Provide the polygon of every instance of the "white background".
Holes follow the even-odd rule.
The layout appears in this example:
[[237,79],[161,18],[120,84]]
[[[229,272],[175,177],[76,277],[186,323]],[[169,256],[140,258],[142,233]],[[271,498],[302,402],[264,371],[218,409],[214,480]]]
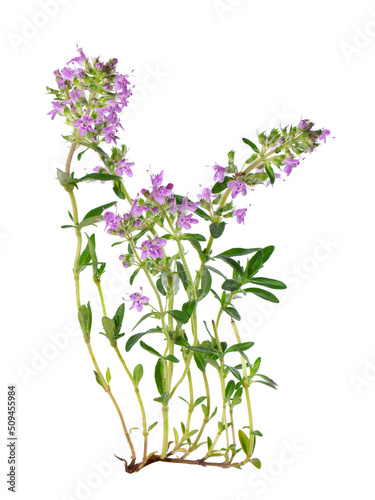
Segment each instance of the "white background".
[[[1,386],[1,491],[6,491],[6,386],[16,382],[18,393],[18,498],[45,500],[151,498],[207,498],[234,500],[262,499],[373,498],[375,362],[372,285],[374,277],[373,250],[373,187],[375,4],[367,1],[227,0],[60,1],[20,1],[7,4],[7,13],[2,18],[2,158],[0,239],[2,312]],[[91,363],[76,325],[71,269],[74,246],[74,235],[59,227],[67,222],[68,199],[55,178],[55,169],[65,162],[67,148],[60,135],[68,130],[58,118],[52,122],[46,114],[50,109],[50,98],[44,94],[45,85],[54,84],[52,71],[75,56],[75,41],[91,56],[118,57],[121,72],[134,71],[135,92],[129,113],[124,118],[124,140],[130,148],[129,159],[136,163],[133,194],[143,186],[149,164],[155,173],[162,169],[180,192],[198,193],[199,184],[209,183],[210,171],[204,166],[225,162],[227,152],[234,147],[245,160],[241,139],[244,135],[254,140],[256,131],[309,118],[332,131],[332,138],[273,189],[260,188],[250,196],[246,225],[228,231],[221,245],[255,246],[274,244],[277,249],[268,265],[267,274],[289,283],[281,304],[271,309],[255,298],[242,306],[244,335],[255,342],[251,356],[262,356],[265,372],[280,384],[277,392],[260,385],[253,389],[254,420],[265,436],[258,441],[256,455],[264,463],[261,472],[248,464],[242,471],[158,463],[133,476],[124,473],[122,465],[113,458],[113,451],[125,457],[129,455],[114,410],[93,379]],[[121,266],[115,262],[104,286],[111,311],[115,309],[128,289],[121,283]],[[83,186],[81,212],[113,198],[109,188],[97,184],[90,192]],[[103,338],[93,337],[103,364],[116,362]],[[95,166],[96,159],[88,157],[82,165],[74,165],[77,173]],[[137,424],[137,409],[127,408],[129,426]],[[124,386],[114,381],[119,400],[126,406]],[[130,367],[139,362],[128,356]]]

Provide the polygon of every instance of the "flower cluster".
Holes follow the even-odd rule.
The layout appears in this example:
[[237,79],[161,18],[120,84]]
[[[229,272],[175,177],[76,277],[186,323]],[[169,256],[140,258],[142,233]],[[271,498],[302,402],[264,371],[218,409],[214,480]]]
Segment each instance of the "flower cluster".
[[[106,63],[101,62],[98,58],[89,59],[77,45],[79,56],[71,59],[63,69],[54,71],[58,89],[52,89],[47,86],[47,91],[55,96],[52,102],[52,110],[48,113],[53,120],[57,114],[66,117],[67,124],[75,127],[75,134],[80,138],[85,138],[97,143],[103,138],[107,144],[116,143],[116,134],[119,128],[123,128],[119,116],[124,107],[128,105],[128,100],[132,93],[128,75],[124,75],[117,72],[116,66],[118,62],[116,58],[111,59]],[[129,174],[129,170],[124,169],[125,173]],[[119,169],[127,166],[119,165]]]

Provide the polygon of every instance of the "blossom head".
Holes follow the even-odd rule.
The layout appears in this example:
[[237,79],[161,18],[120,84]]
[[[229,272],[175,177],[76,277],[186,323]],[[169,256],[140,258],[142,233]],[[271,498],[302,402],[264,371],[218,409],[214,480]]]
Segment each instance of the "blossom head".
[[283,171],[289,176],[293,168],[297,167],[299,165],[300,161],[296,159],[290,158],[286,158],[285,161],[285,165]]

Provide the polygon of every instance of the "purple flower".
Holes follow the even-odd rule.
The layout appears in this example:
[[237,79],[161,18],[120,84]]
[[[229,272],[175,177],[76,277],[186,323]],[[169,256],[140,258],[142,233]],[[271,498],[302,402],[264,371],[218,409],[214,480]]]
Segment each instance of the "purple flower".
[[122,220],[123,219],[113,212],[109,211],[108,211],[103,214],[103,218],[106,223],[105,229],[109,228],[110,233],[111,235],[113,231],[118,229],[119,225]]
[[190,230],[191,228],[191,224],[197,224],[198,222],[198,220],[193,218],[192,214],[181,214],[177,222],[177,224],[179,227],[183,227],[185,229]]
[[163,239],[156,238],[152,240],[146,240],[141,244],[141,248],[142,252],[141,257],[142,261],[148,257],[154,258],[154,259],[163,257],[163,252],[162,247],[166,246],[167,240]]
[[176,198],[172,197],[168,200],[169,205],[170,204],[169,208],[169,212],[173,215],[175,215],[177,211]]
[[226,171],[226,168],[223,167],[218,165],[219,164],[215,164],[212,168],[215,170],[214,179],[216,181],[220,182],[224,182],[225,175]]
[[235,180],[228,182],[228,187],[232,189],[232,190],[231,194],[233,199],[237,197],[237,195],[241,193],[244,197],[247,193],[247,187],[244,181],[243,181],[239,179],[235,179]]
[[281,144],[285,142],[285,139],[282,137],[280,137],[277,142],[279,144]]
[[246,217],[247,208],[242,208],[244,209],[238,209],[233,212],[233,215],[236,216],[237,222],[238,224],[244,223],[245,215]]
[[75,77],[76,76],[70,68],[66,67],[65,67],[61,70],[61,74],[64,80],[66,80],[73,81],[73,80]]
[[94,123],[94,119],[86,115],[83,115],[82,118],[74,122],[73,123],[74,126],[79,127],[79,136],[81,136],[85,135],[87,131],[91,132],[95,132],[92,126]]
[[147,206],[143,205],[138,205],[138,198],[134,200],[133,201],[133,202],[130,213],[130,216],[136,218],[141,216],[142,215],[144,210],[147,210]]
[[296,159],[290,158],[286,158],[285,161],[285,166],[283,170],[287,175],[288,176],[289,176],[293,168],[297,167],[299,165],[300,161]]
[[117,143],[115,136],[115,133],[117,133],[117,129],[115,125],[111,125],[102,129],[102,134],[106,135],[105,136],[105,141],[108,145],[109,144],[113,141],[116,145]]
[[97,68],[100,72],[103,68],[103,64],[100,62],[99,61],[96,65],[96,70]]
[[126,260],[125,261],[126,257],[126,256],[122,254],[119,257],[119,258],[122,262],[123,267],[125,268],[130,267],[131,263]]
[[74,58],[67,63],[68,64],[73,63],[71,62],[76,62],[80,65],[82,66],[85,62],[87,58],[86,57],[81,48],[78,47],[78,44],[76,44],[77,50],[79,53],[80,54],[79,57]]
[[324,143],[326,143],[326,138],[331,134],[330,130],[326,129],[323,129],[321,135],[319,136],[319,140],[323,140]]
[[118,90],[125,91],[127,90],[127,86],[131,84],[130,83],[127,79],[127,75],[122,75],[120,74],[116,76],[114,84],[114,89],[118,91]]
[[62,115],[63,114],[64,106],[58,101],[52,101],[52,103],[53,109],[46,115],[51,115],[51,119],[53,120],[56,116],[58,114]]
[[212,194],[211,189],[207,187],[203,187],[205,188],[202,188],[202,193],[200,193],[196,196],[200,199],[202,199],[208,203],[210,203],[211,199],[211,198],[215,198],[219,195],[216,195]]
[[135,164],[134,162],[129,162],[125,159],[122,159],[118,164],[115,160],[115,162],[118,166],[116,172],[119,177],[125,173],[128,177],[132,177],[133,175],[133,173],[131,169]]
[[132,302],[132,304],[129,309],[130,310],[134,308],[135,307],[139,313],[140,312],[141,312],[143,308],[143,304],[145,304],[149,302],[149,298],[143,295],[142,288],[141,289],[141,293],[136,292],[128,296]]
[[300,121],[298,127],[299,125],[300,130],[304,130],[307,124],[308,123],[304,120],[302,120]]
[[78,89],[76,90],[72,90],[70,94],[71,100],[72,102],[76,102],[76,101],[78,98],[83,96],[83,91],[82,89]]
[[185,197],[182,202],[182,204],[177,206],[178,210],[181,212],[189,211],[194,212],[196,211],[200,204],[200,202],[192,202],[188,201],[188,197]]
[[151,182],[153,187],[152,191],[152,195],[155,201],[160,204],[164,204],[165,198],[171,195],[172,193],[173,184],[170,183],[166,186],[162,186],[161,184],[163,180],[164,171],[162,171],[156,175],[151,175]]

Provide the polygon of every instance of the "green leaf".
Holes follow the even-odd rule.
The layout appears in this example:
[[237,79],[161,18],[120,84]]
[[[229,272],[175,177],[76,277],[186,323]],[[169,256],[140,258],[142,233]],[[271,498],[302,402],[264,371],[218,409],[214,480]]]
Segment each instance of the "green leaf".
[[103,383],[98,373],[94,370],[94,372],[95,378],[98,384],[104,389],[105,389],[105,385],[103,385]]
[[134,369],[133,376],[135,383],[138,387],[138,385],[142,378],[144,373],[143,366],[140,364],[138,364]]
[[277,383],[273,380],[270,378],[266,376],[261,374],[257,374],[258,377],[262,377],[261,378],[269,383],[274,385],[277,386]]
[[121,188],[121,181],[117,180],[115,180],[113,186],[113,190],[117,197],[121,199],[125,199],[126,198],[124,193]]
[[88,174],[81,178],[75,180],[76,183],[80,182],[93,180],[108,181],[119,179],[122,178],[116,175],[101,173],[90,173],[92,174]]
[[225,389],[225,396],[226,398],[230,398],[232,395],[234,391],[235,387],[235,382],[232,380],[230,380],[227,385]]
[[246,292],[252,293],[261,298],[268,301],[275,303],[279,303],[279,299],[273,294],[272,293],[262,289],[256,288],[247,288],[243,290]]
[[232,352],[244,351],[250,349],[254,344],[254,342],[243,342],[245,343],[240,343],[230,346],[225,352],[225,354]]
[[215,239],[219,238],[223,233],[225,228],[225,222],[220,222],[222,223],[214,223],[210,224],[209,228],[210,230],[211,236]]
[[155,401],[162,403],[163,406],[166,407],[170,398],[170,396],[169,392],[164,392],[160,397],[154,398],[154,402]]
[[184,324],[188,323],[190,318],[187,313],[182,311],[176,310],[171,310],[166,312],[171,316],[177,321],[183,324]]
[[90,305],[90,302],[88,302],[87,306],[83,305],[81,305],[78,311],[78,317],[81,328],[84,335],[85,340],[89,339],[90,337],[91,328],[92,322],[92,313]]
[[252,375],[255,375],[259,369],[261,363],[261,359],[259,356],[255,361],[252,367],[251,372]]
[[160,354],[160,353],[150,346],[142,341],[140,341],[140,346],[147,351],[154,355],[158,356],[160,358],[164,357]]
[[219,275],[221,276],[225,279],[227,279],[225,275],[220,271],[216,269],[211,266],[205,265],[205,268],[210,270],[210,271],[214,272]]
[[148,427],[148,432],[150,432],[158,423],[157,421],[155,422]]
[[170,361],[174,363],[179,363],[178,357],[177,359],[174,355],[170,354],[163,358],[164,359]]
[[160,276],[156,282],[156,286],[159,292],[164,296],[168,295],[163,286],[161,277]]
[[133,332],[135,328],[142,322],[146,319],[152,316],[155,317],[155,313],[154,311],[149,313],[148,313],[141,317],[141,318],[132,329]]
[[226,256],[220,255],[216,256],[226,263],[231,267],[241,276],[243,276],[244,272],[240,264],[231,258]]
[[250,259],[246,266],[245,275],[248,278],[255,274],[262,266],[263,258],[263,251],[262,249],[258,251],[257,251],[255,255]]
[[263,258],[262,260],[263,264],[270,258],[275,249],[275,247],[271,245],[272,246],[270,246],[263,248]]
[[267,287],[273,289],[285,289],[288,287],[282,282],[277,280],[266,278],[259,277],[257,278],[253,278],[249,280],[250,282],[258,285]]
[[[194,346],[190,346],[185,348],[201,353],[208,354],[214,354],[219,355],[221,354],[218,350],[211,347]],[[207,362],[207,359],[206,360]]]
[[204,268],[202,273],[201,282],[201,286],[202,288],[198,290],[198,299],[199,301],[204,299],[208,294],[211,289],[212,283],[212,278],[210,273],[208,269]]
[[164,369],[162,358],[159,358],[157,362],[155,367],[155,371],[154,375],[157,388],[158,391],[160,395],[163,395],[165,391]]
[[201,372],[205,373],[206,365],[207,364],[203,356],[198,352],[194,351],[193,355],[194,357],[195,362],[198,368]]
[[241,288],[241,284],[240,284],[234,280],[230,279],[225,281],[224,282],[222,285],[222,289],[233,292],[234,291],[236,291]]
[[269,178],[271,184],[273,185],[275,181],[275,174],[273,169],[269,163],[268,162],[264,162],[264,167],[267,174]]
[[248,255],[248,254],[256,252],[260,250],[260,248],[253,248],[249,249],[239,248],[232,248],[232,249],[222,252],[214,258],[222,256],[226,257],[241,256]]
[[185,290],[187,290],[188,286],[188,280],[186,272],[184,267],[182,263],[178,261],[176,261],[177,271],[179,277],[182,283]]
[[194,408],[203,402],[206,398],[206,396],[203,396],[198,398],[197,397],[196,401],[195,401],[193,406]]
[[199,241],[206,241],[206,238],[202,235],[200,234],[186,233],[181,236],[181,239],[185,240],[192,239]]
[[106,373],[106,378],[107,384],[109,384],[111,379],[111,376],[109,367],[108,366]]
[[258,469],[262,468],[261,467],[261,463],[259,459],[255,458],[251,458],[249,461]]
[[[194,310],[196,305],[196,301],[194,300],[186,302],[182,306],[182,311],[190,318]],[[180,322],[182,322],[181,320]]]
[[70,185],[72,180],[71,176],[65,172],[59,169],[57,169],[57,177],[61,185],[65,187],[66,186]]
[[212,188],[212,194],[218,194],[225,190],[227,187],[228,182],[233,180],[233,178],[226,175],[223,182],[216,182]]
[[129,281],[130,285],[132,285],[136,277],[140,271],[141,269],[139,266],[133,273],[131,276]]
[[145,332],[138,333],[131,336],[128,340],[126,344],[126,345],[125,349],[128,353],[131,349],[138,341],[141,338],[145,335],[151,333],[159,333],[162,331],[160,327],[156,328],[152,328],[148,330]]
[[115,345],[116,340],[115,342],[116,332],[115,325],[112,319],[109,318],[105,316],[103,317],[102,318],[102,323],[106,336],[112,345]]
[[120,333],[120,330],[123,322],[125,311],[125,305],[123,302],[118,308],[113,318],[113,320],[115,327],[115,331],[116,335]]
[[89,148],[84,149],[86,150],[80,152],[77,156],[77,160],[80,161],[82,156]]
[[109,208],[117,203],[115,200],[114,202],[108,203],[104,205],[97,207],[89,211],[84,217],[81,223],[86,219],[100,216],[105,209]]
[[95,233],[90,236],[90,238],[85,232],[88,241],[88,245],[92,263],[93,267],[93,272],[94,276],[96,278],[98,261],[95,248],[96,247],[95,234]]
[[235,319],[239,321],[241,320],[241,317],[237,310],[232,306],[227,306],[222,308],[224,312],[225,312],[230,316]]
[[242,141],[253,149],[253,151],[259,154],[260,154],[260,150],[259,149],[253,142],[248,139],[244,138],[242,138]]
[[241,380],[241,376],[239,371],[235,368],[227,365],[225,365],[228,369],[235,377],[236,378],[240,381]]
[[109,157],[107,153],[101,148],[100,147],[85,141],[81,141],[81,145],[82,145],[88,148],[95,150],[99,155],[104,157],[108,159]]
[[192,238],[188,239],[188,240],[193,247],[198,253],[200,256],[204,256],[204,254],[200,244],[199,240],[197,240]]
[[250,446],[249,439],[245,433],[241,430],[239,430],[238,433],[239,440],[242,448],[246,455],[247,457],[250,453]]

